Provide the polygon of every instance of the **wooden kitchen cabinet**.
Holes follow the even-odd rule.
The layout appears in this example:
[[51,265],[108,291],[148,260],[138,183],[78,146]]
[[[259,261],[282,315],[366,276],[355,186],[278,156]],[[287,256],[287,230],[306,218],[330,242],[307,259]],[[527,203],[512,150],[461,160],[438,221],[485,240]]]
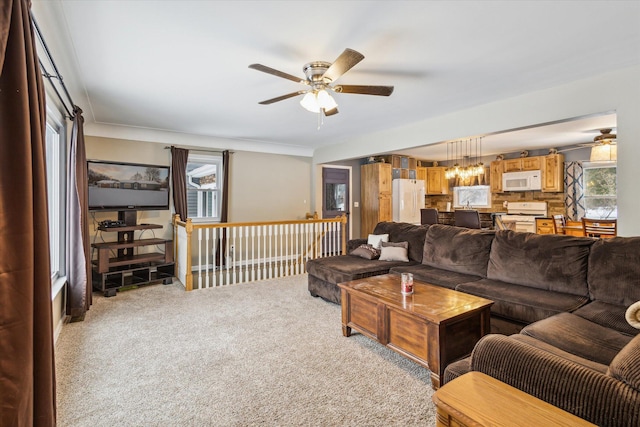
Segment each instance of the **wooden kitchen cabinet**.
[[445,176],[446,167],[427,167],[426,170],[427,175],[426,182],[426,195],[444,195],[449,194],[449,183]]
[[492,193],[499,193],[503,192],[502,187],[502,177],[504,166],[504,161],[499,160],[491,161],[490,168],[490,189]]
[[427,175],[427,167],[417,167],[416,170],[416,179],[425,181],[425,185],[426,185]]
[[426,193],[428,184],[427,179],[427,167],[416,167],[416,179],[420,181],[423,181],[425,186],[425,195]]
[[542,192],[564,192],[564,155],[560,154],[553,154],[551,155],[543,156],[542,183]]
[[361,236],[365,238],[372,232],[378,222],[385,221],[392,221],[392,168],[390,163],[373,163],[361,165]]
[[536,234],[555,234],[554,222],[553,218],[535,218],[536,228]]
[[512,159],[503,160],[504,164],[503,172],[527,171],[528,170],[542,170],[542,156],[536,156],[534,157],[528,157]]

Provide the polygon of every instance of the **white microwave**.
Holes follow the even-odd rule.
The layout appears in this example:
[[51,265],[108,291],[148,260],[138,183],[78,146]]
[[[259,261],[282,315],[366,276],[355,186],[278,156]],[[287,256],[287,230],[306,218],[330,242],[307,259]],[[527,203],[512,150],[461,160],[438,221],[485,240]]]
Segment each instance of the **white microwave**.
[[502,191],[518,191],[541,190],[541,170],[534,170],[532,171],[506,172],[502,176]]

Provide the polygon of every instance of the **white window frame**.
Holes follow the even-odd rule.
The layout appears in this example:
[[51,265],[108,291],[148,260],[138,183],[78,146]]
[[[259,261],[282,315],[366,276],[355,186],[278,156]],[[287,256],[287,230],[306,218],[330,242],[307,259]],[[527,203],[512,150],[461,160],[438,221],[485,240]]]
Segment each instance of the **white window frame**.
[[66,280],[66,159],[66,129],[62,115],[54,109],[47,108],[46,130],[45,134],[46,156],[47,192],[49,227],[50,264],[52,285],[52,297],[56,295]]
[[194,212],[189,211],[189,203],[187,203],[188,212],[188,216],[194,222],[220,222],[221,217],[223,182],[224,176],[223,169],[222,154],[199,154],[189,153],[188,164],[193,163],[197,163],[203,165],[216,165],[216,189],[196,189],[188,183],[192,180],[187,172],[186,178],[187,188],[187,200],[189,200],[189,195],[195,192],[198,194],[198,204],[202,203],[206,196],[204,192],[213,197],[216,203],[215,210],[216,215],[210,216],[202,216],[200,212],[194,216]]
[[[491,208],[491,193],[490,186],[486,185],[477,185],[475,186],[462,186],[453,188],[453,206],[457,208],[463,208],[467,207],[472,208]],[[472,189],[475,191],[485,193],[479,195],[483,198],[482,203],[471,204],[467,206],[466,203],[462,203],[460,200],[460,191]]]
[[[587,195],[587,186],[585,180],[587,175],[586,171],[589,169],[616,168],[616,180],[617,178],[617,161],[604,161],[602,162],[583,162],[583,196],[585,211],[585,217],[595,219],[617,219],[617,185],[616,188],[616,194],[611,196],[595,195]],[[606,218],[586,213],[589,199],[614,199],[616,202],[616,208],[613,215],[606,216]]]

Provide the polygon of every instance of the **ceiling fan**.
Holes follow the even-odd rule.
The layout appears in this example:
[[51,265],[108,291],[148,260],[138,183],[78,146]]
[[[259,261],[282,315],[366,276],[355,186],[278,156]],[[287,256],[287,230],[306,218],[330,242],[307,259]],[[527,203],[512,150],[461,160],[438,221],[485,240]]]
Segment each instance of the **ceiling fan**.
[[363,59],[363,55],[354,50],[347,48],[342,53],[333,63],[322,61],[314,61],[304,65],[303,70],[306,77],[304,79],[282,72],[261,64],[250,64],[249,68],[264,72],[308,86],[309,88],[290,93],[260,102],[259,104],[267,105],[300,95],[305,95],[300,103],[306,109],[312,112],[319,113],[330,116],[338,113],[337,104],[329,92],[385,96],[391,95],[394,90],[394,86],[345,85],[336,85],[335,81]]
[[580,143],[575,147],[562,150],[558,150],[558,152],[564,152],[582,148],[585,147],[591,147],[590,161],[594,162],[597,161],[611,161],[617,159],[617,150],[616,141],[617,135],[612,133],[612,128],[604,128],[599,130],[600,134],[595,137],[593,142],[587,143]]

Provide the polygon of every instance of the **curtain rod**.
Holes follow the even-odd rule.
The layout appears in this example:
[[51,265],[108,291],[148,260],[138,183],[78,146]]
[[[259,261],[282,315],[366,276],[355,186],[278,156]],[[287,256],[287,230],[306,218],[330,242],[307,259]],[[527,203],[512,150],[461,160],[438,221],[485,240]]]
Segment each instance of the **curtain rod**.
[[[195,151],[213,153],[224,153],[224,151],[228,151],[230,154],[234,154],[234,152],[229,150],[218,150],[198,149],[194,149],[175,146],[177,148],[181,148],[186,149],[190,151]],[[170,149],[173,147],[171,146],[165,146],[164,149]]]
[[[69,119],[73,119],[75,115],[72,111],[75,109],[76,105],[71,97],[63,80],[63,78],[59,71],[43,36],[32,12],[30,10],[30,13],[34,29],[39,41],[45,52],[48,60],[52,66],[55,74],[51,74],[47,71],[41,58],[39,58],[40,66],[43,72],[43,76],[48,79],[63,106],[69,115]],[[67,105],[62,95],[53,82],[52,79],[58,80],[68,100],[71,104],[71,110]]]

